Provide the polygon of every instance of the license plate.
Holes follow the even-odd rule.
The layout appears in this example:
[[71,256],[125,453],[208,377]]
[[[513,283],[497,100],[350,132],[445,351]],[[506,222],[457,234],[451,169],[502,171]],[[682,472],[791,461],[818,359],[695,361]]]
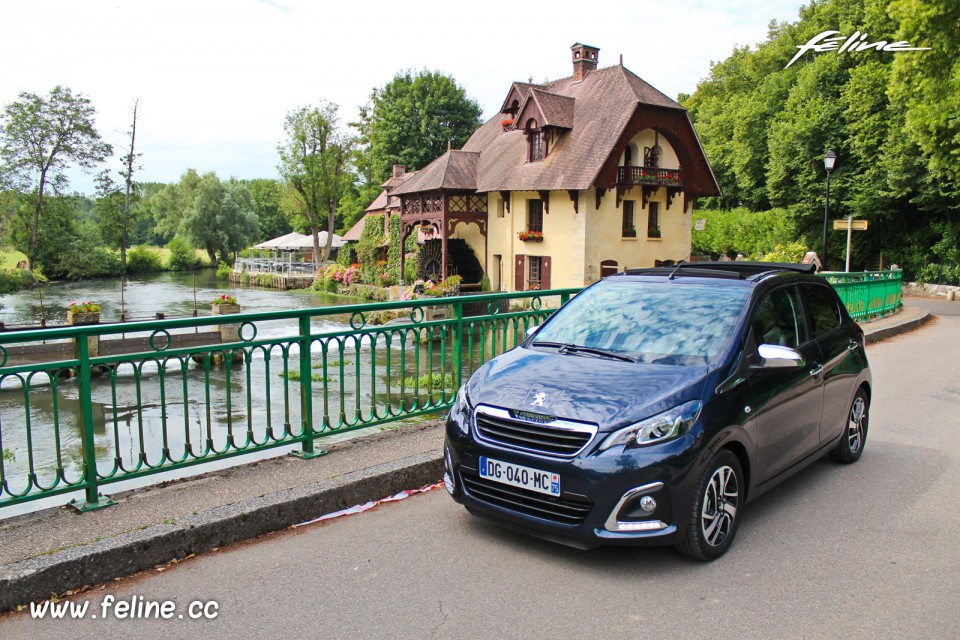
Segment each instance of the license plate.
[[540,470],[480,456],[479,463],[479,475],[483,478],[500,483],[522,488],[556,497],[560,495],[560,478],[559,474]]

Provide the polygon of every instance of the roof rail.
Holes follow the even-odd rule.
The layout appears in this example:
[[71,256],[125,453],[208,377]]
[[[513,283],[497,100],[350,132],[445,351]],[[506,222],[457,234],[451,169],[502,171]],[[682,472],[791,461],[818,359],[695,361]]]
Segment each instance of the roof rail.
[[813,274],[816,270],[816,265],[812,264],[761,262],[728,261],[726,262],[710,262],[682,263],[674,266],[627,269],[624,273],[631,275],[662,275],[671,276],[680,275],[706,277],[715,277],[737,279],[750,279],[769,273],[780,271],[790,271],[807,274]]

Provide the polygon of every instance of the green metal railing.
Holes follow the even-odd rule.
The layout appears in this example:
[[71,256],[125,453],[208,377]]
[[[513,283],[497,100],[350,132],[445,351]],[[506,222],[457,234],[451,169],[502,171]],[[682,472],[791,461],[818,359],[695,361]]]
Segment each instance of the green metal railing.
[[[0,334],[0,503],[2,507],[82,490],[86,500],[73,502],[82,511],[111,503],[99,491],[112,483],[290,445],[304,458],[322,454],[315,441],[324,437],[448,409],[462,380],[483,363],[521,342],[530,326],[540,323],[580,289],[546,291],[482,295],[107,325],[90,325]],[[178,348],[170,336],[216,326],[234,326],[238,337],[229,342]],[[40,362],[17,361],[15,346],[72,342],[74,357]],[[121,355],[97,355],[98,344],[137,337],[140,351]],[[399,314],[388,324],[373,325],[374,315]]]
[[901,295],[902,289],[902,270],[891,270],[889,271],[863,272],[824,272],[820,274],[835,288],[851,316],[855,320],[866,320],[890,314],[898,310],[902,305]]

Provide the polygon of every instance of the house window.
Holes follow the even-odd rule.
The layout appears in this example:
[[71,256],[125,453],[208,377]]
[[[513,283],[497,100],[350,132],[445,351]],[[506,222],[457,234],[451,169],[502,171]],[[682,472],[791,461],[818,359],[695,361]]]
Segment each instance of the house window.
[[661,237],[661,231],[659,221],[659,202],[648,202],[648,218],[647,233],[648,237],[655,238]]
[[531,199],[527,201],[528,203],[528,220],[527,231],[543,231],[543,201],[539,199]]
[[634,216],[634,200],[624,200],[622,203],[622,237],[627,238],[632,238],[636,237],[636,230]]
[[537,124],[536,120],[531,118],[526,125],[526,130],[529,146],[529,162],[535,162],[543,160],[546,152],[544,135],[542,130],[537,128]]
[[528,256],[528,280],[529,290],[538,290],[541,288],[542,272],[542,256]]
[[624,154],[624,166],[632,166],[633,162],[633,152],[632,145],[628,145],[625,149]]

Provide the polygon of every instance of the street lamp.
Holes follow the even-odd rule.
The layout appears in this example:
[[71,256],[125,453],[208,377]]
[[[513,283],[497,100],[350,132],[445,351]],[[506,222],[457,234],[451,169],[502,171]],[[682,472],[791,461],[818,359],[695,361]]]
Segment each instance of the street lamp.
[[824,165],[827,175],[826,184],[825,207],[823,231],[823,242],[821,258],[821,268],[826,269],[827,243],[829,204],[829,190],[830,176],[836,164],[837,156],[833,149],[829,148],[824,157]]

